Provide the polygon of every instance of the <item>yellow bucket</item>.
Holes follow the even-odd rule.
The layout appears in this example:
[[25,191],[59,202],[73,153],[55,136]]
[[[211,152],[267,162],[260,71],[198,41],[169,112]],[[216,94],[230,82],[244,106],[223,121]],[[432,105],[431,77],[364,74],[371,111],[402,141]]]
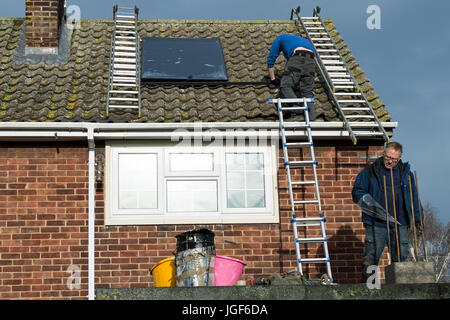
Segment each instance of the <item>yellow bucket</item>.
[[175,281],[176,279],[175,274],[176,268],[174,262],[174,257],[170,257],[162,260],[153,266],[150,270],[151,273],[154,278],[154,287],[175,287]]

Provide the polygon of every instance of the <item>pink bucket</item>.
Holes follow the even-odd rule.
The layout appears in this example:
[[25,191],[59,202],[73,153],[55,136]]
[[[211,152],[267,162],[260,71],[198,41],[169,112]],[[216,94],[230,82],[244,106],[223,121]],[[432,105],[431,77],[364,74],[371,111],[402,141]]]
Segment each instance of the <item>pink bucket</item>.
[[246,263],[238,259],[233,258],[224,256],[216,255],[215,260],[214,268],[215,282],[216,286],[231,286],[235,284],[240,278],[244,267]]

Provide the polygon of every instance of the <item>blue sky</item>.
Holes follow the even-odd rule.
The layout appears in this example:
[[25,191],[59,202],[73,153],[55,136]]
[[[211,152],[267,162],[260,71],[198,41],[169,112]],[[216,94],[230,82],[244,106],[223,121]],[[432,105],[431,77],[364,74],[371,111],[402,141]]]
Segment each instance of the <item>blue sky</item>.
[[[427,1],[397,0],[324,0],[320,1],[266,0],[248,1],[242,0],[118,0],[114,1],[102,0],[67,0],[67,5],[79,5],[82,19],[112,19],[112,8],[114,4],[139,7],[141,19],[225,19],[236,20],[243,19],[270,20],[289,19],[291,9],[301,4],[303,16],[311,16],[313,8],[318,5],[322,8],[321,17],[333,19],[335,25],[382,100],[399,126],[395,131],[393,140],[401,142],[404,147],[403,160],[410,162],[413,171],[417,171],[422,202],[431,204],[436,210],[440,219],[445,223],[450,221],[450,101],[448,93],[450,89],[450,64],[448,60],[450,56],[450,25],[447,21],[450,10],[450,1],[442,0]],[[25,0],[2,0],[1,17],[24,17]],[[380,29],[369,29],[365,23],[371,15],[366,11],[370,4],[380,7]]]

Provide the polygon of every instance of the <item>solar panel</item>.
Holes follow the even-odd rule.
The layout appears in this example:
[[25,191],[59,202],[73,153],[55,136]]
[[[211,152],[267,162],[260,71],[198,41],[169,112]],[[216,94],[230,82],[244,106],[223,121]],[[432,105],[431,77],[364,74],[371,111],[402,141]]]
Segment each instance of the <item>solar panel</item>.
[[165,81],[169,80],[178,81],[182,80],[189,81],[227,81],[228,79],[220,39],[216,38],[170,38],[144,37],[142,40],[142,74],[141,78],[147,80],[161,80]]

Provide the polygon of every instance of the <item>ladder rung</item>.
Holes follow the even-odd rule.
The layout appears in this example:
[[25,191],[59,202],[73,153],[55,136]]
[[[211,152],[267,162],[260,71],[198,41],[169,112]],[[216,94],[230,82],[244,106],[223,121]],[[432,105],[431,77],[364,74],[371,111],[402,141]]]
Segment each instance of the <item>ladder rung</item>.
[[351,86],[339,85],[335,85],[334,88],[339,89],[350,89],[355,88],[355,86]]
[[305,258],[303,259],[299,259],[299,262],[302,263],[325,263],[329,262],[329,258]]
[[289,110],[304,110],[307,108],[305,107],[282,107],[282,111]]
[[327,240],[327,238],[325,237],[319,237],[315,238],[298,238],[294,240],[298,243],[311,243],[326,242]]
[[311,218],[291,218],[290,222],[293,223],[302,223],[306,224],[313,223],[322,222],[326,222],[326,219],[323,217],[313,217]]
[[114,56],[125,56],[132,57],[136,56],[136,52],[114,52]]
[[114,67],[114,69],[134,69],[134,70],[136,69],[136,65],[130,64],[116,64],[115,62]]
[[117,44],[130,45],[135,46],[136,42],[132,41],[116,41],[115,44]]
[[327,41],[331,40],[331,38],[311,38],[312,41]]
[[134,19],[135,18],[134,14],[133,16],[127,15],[116,15],[117,18],[129,18]]
[[338,100],[339,103],[364,103],[367,101],[363,100]]
[[318,200],[296,200],[298,201],[293,201],[294,204],[309,204],[318,203]]
[[353,108],[349,107],[347,108],[348,107],[344,107],[340,109],[343,111],[367,111],[371,109],[367,107],[363,107],[361,108],[362,107],[356,108],[357,107]]
[[139,101],[139,99],[137,98],[126,98],[114,97],[110,97],[110,100],[113,101]]
[[314,25],[321,24],[321,23],[319,20],[318,22],[314,21],[309,21],[311,22],[304,22],[305,25]]
[[119,46],[115,46],[115,53],[117,53],[119,49],[119,51],[123,51],[121,50],[125,51],[134,51],[134,52],[136,51],[136,47],[132,46],[134,47]]
[[116,25],[116,28],[125,29],[135,30],[135,26],[133,25]]
[[139,108],[139,106],[137,105],[111,105],[111,104],[107,107],[112,108]]
[[317,183],[314,181],[295,181],[297,182],[292,182],[293,185],[312,185]]
[[130,23],[134,24],[135,22],[136,21],[129,20],[125,20],[119,19],[121,20],[116,20],[116,23]]
[[127,87],[136,87],[136,83],[118,83],[114,82],[110,85],[114,86]]
[[287,165],[292,166],[300,167],[305,166],[310,166],[317,165],[317,161],[308,160],[306,161],[290,161],[286,163]]
[[341,108],[342,111],[366,111],[370,110],[370,108]]
[[136,37],[132,36],[122,36],[116,35],[116,38],[127,39],[134,39],[135,41]]
[[347,73],[343,72],[330,72],[329,75],[331,77],[349,77],[351,76]]
[[332,43],[315,43],[316,46],[334,46],[334,44]]
[[314,98],[293,98],[291,99],[269,99],[269,103],[279,103],[277,102],[286,103],[303,103],[304,101],[307,102],[314,102]]
[[114,58],[114,61],[121,62],[136,63],[136,59],[134,58]]
[[320,35],[329,35],[325,32],[310,32],[309,35],[315,35],[313,36]]
[[343,80],[334,79],[336,80],[332,80],[333,84],[343,85],[348,84],[354,85],[351,87],[355,87],[355,85],[353,81],[346,80],[342,79]]
[[349,119],[362,118],[360,119],[367,118],[374,118],[374,116],[372,115],[347,115],[346,118]]
[[304,27],[308,30],[325,30],[325,28],[321,27],[310,27],[306,26]]
[[338,55],[322,55],[321,58],[324,59],[340,59],[340,56]]
[[381,132],[367,131],[366,131],[353,131],[354,134],[360,136],[378,136],[385,135]]
[[346,71],[346,68],[339,66],[325,66],[326,70],[333,71]]
[[134,31],[118,30],[116,30],[116,33],[119,34],[136,34],[136,32]]
[[337,52],[337,50],[335,49],[318,49],[315,51],[320,52]]
[[334,95],[339,96],[359,96],[362,94],[358,92],[343,92],[341,93],[334,93]]
[[137,94],[140,92],[136,91],[132,91],[120,90],[111,90],[108,92],[112,93],[117,94],[121,93],[119,94]]
[[115,76],[112,80],[113,85],[116,85],[118,83],[122,83],[127,82],[125,83],[133,84],[135,87],[136,83],[136,79],[123,79],[116,77]]
[[287,144],[286,142],[286,147],[308,147],[312,146],[312,143],[308,142],[288,142]]
[[342,61],[336,60],[322,60],[322,61],[324,65],[333,64],[341,64],[342,66],[343,62]]
[[112,73],[115,75],[134,76],[136,75],[136,71],[126,71],[120,70],[116,71],[116,70]]
[[136,81],[136,78],[134,77],[118,76],[114,76],[113,79],[115,81],[123,82]]

